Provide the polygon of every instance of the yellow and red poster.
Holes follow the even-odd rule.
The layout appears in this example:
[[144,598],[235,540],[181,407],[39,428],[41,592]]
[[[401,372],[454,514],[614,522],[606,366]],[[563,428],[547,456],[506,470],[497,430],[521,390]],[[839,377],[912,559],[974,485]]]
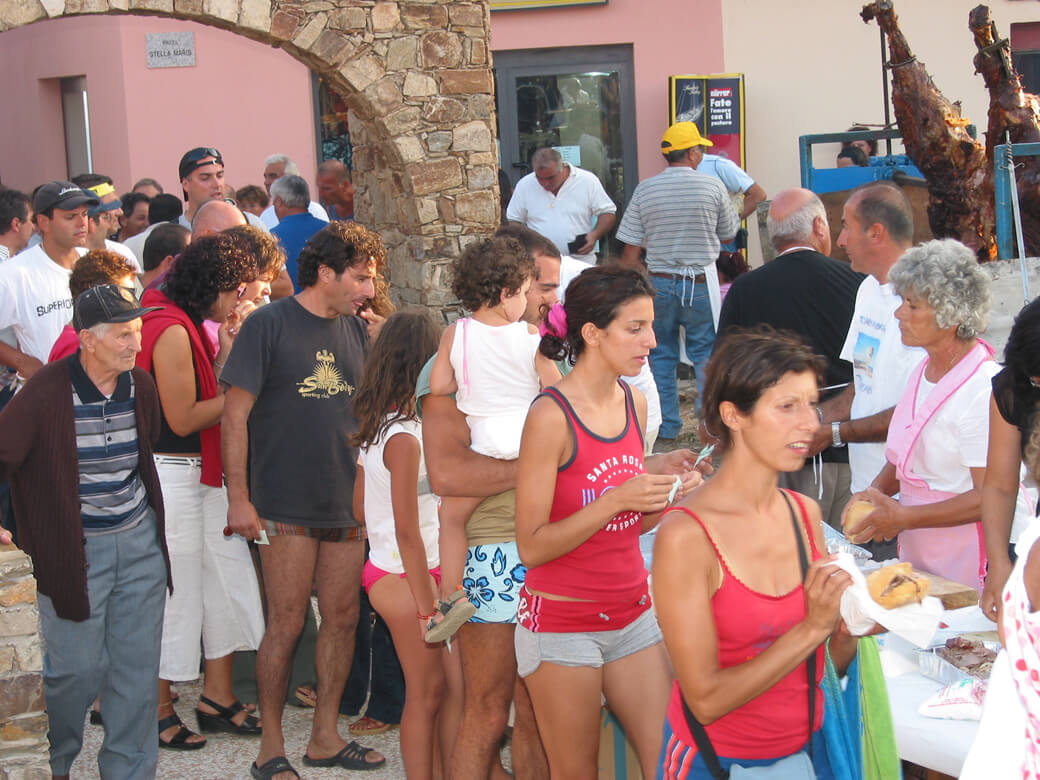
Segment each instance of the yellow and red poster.
[[745,169],[745,141],[744,126],[745,110],[744,75],[739,73],[707,75],[675,75],[669,77],[669,124],[681,121],[690,121],[695,123],[702,135],[713,142],[710,152],[729,159]]

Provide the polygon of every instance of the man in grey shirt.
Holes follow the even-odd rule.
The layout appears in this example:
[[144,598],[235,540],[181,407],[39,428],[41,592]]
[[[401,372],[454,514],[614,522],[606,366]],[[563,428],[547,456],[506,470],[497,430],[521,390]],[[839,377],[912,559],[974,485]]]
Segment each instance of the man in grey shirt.
[[701,136],[694,122],[680,122],[669,127],[662,138],[661,149],[668,166],[663,172],[638,184],[622,220],[616,237],[626,245],[622,257],[624,264],[642,268],[641,247],[646,249],[645,265],[656,291],[654,329],[658,345],[650,353],[651,368],[660,396],[663,420],[657,440],[670,443],[681,431],[676,375],[679,352],[679,327],[685,330],[686,353],[695,366],[698,410],[703,392],[705,368],[713,347],[720,306],[720,295],[715,263],[722,243],[733,239],[740,224],[724,185],[718,178],[697,172],[705,147],[713,144]]

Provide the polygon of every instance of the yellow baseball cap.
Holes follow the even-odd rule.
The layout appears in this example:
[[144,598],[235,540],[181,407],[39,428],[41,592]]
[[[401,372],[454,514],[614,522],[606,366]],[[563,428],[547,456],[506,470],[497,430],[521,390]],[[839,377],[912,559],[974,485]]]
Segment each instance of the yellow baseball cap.
[[673,124],[667,129],[662,138],[661,145],[662,154],[688,149],[700,145],[707,147],[713,146],[713,142],[702,137],[695,123],[686,121]]

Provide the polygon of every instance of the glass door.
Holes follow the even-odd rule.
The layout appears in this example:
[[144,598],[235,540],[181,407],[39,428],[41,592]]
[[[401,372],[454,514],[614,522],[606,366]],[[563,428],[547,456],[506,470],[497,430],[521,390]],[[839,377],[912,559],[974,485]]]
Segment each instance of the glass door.
[[[512,185],[530,170],[531,157],[536,149],[548,146],[559,150],[567,162],[596,174],[618,209],[618,221],[637,181],[632,51],[630,46],[605,46],[495,52],[494,56],[501,164]],[[614,244],[614,226],[605,245],[601,243],[600,254],[616,254],[620,248]]]

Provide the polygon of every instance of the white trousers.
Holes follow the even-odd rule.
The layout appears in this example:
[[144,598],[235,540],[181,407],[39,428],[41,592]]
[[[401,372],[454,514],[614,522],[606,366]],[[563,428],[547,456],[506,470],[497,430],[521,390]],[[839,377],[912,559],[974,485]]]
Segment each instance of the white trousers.
[[228,506],[225,490],[201,484],[201,462],[200,458],[155,455],[165,508],[166,539],[170,557],[174,593],[167,596],[161,650],[159,677],[171,681],[189,681],[199,677],[200,657],[200,639],[207,659],[220,658],[238,650],[257,650],[264,634],[264,622],[258,584],[247,543],[241,536],[224,537]]

